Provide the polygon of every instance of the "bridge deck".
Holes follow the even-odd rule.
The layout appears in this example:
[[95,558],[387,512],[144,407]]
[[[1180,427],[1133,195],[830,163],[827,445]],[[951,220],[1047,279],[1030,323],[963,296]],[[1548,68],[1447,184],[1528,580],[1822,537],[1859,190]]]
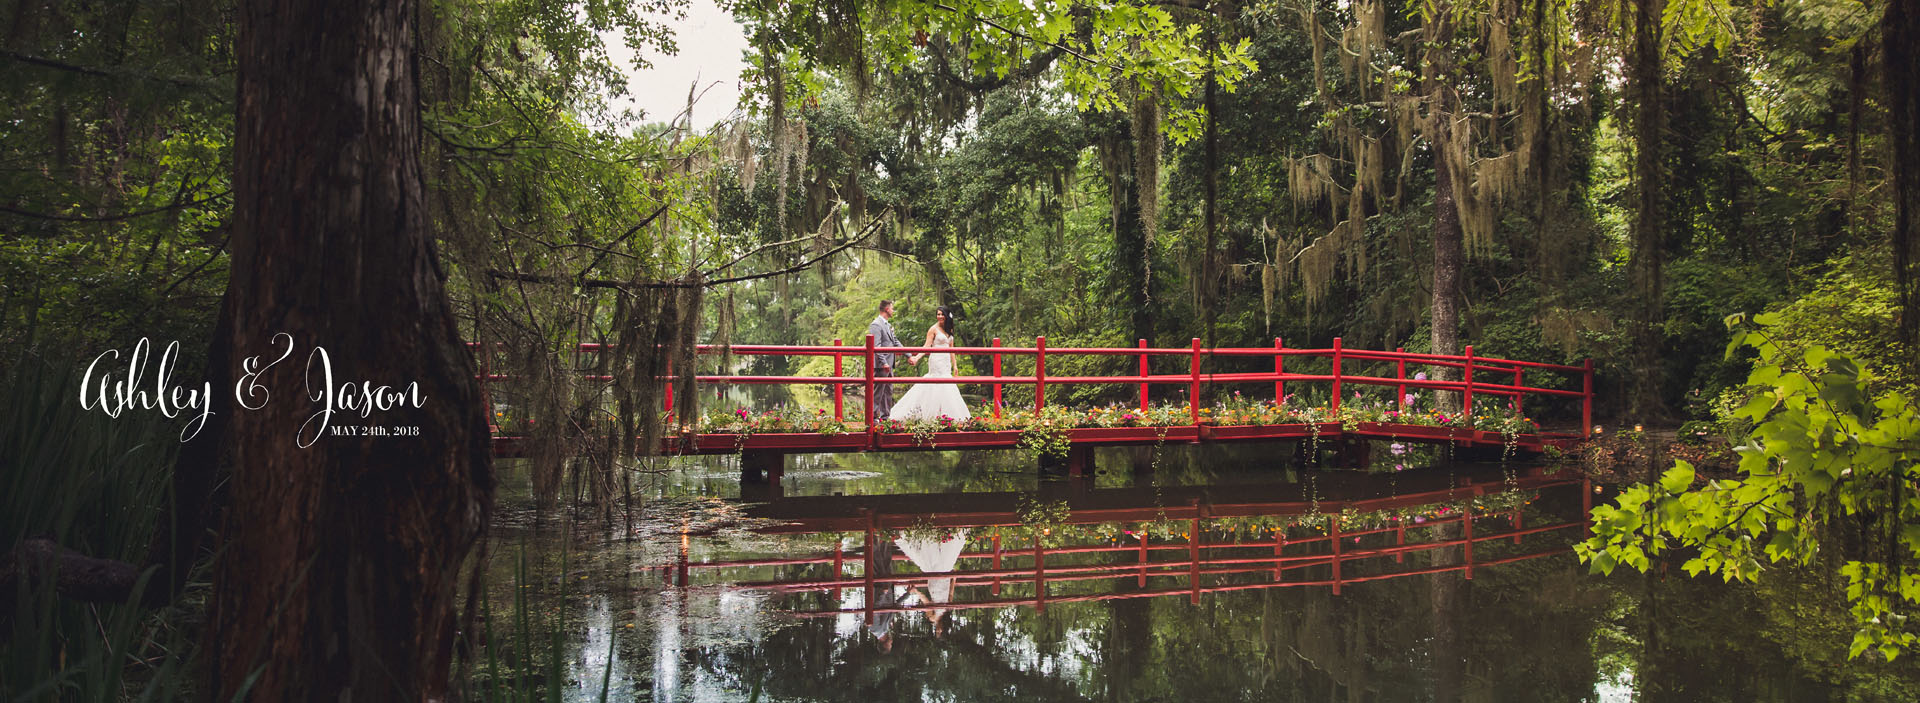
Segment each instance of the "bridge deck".
[[[1565,450],[1583,439],[1577,434],[1557,433],[1506,434],[1494,431],[1406,424],[1367,422],[1346,430],[1341,423],[1289,424],[1254,426],[1200,426],[1088,428],[1066,429],[1068,439],[1074,447],[1316,440],[1328,443],[1354,439],[1443,444],[1459,447],[1511,448],[1517,454],[1538,454],[1550,447]],[[801,453],[850,453],[874,451],[932,451],[1010,449],[1018,447],[1022,431],[957,431],[936,433],[926,441],[907,433],[850,432],[837,434],[795,433],[737,434],[725,433],[686,434],[664,440],[661,452],[672,455],[726,455],[746,452]],[[493,445],[495,456],[516,457],[524,455],[524,436],[495,436]]]

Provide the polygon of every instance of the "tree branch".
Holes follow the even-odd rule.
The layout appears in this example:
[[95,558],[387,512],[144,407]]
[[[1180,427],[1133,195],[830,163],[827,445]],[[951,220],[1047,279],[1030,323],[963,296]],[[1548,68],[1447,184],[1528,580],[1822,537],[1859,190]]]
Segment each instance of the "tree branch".
[[113,215],[96,217],[39,213],[21,210],[5,206],[0,206],[0,212],[35,219],[68,222],[107,222],[127,220],[166,212],[201,205],[229,195],[232,190],[223,191],[192,201],[156,207],[149,209]]
[[46,538],[31,538],[22,541],[0,560],[0,596],[10,601],[15,599],[14,589],[22,580],[31,585],[49,576],[53,577],[55,592],[67,598],[85,602],[100,603],[126,602],[135,595],[134,590],[140,579],[141,570],[132,564],[115,560],[94,558],[67,549]]
[[[972,19],[999,30],[1013,37],[1032,43],[1052,47],[1085,62],[1111,69],[1118,70],[1122,68],[1087,55],[1057,42],[1045,41],[1006,26],[992,19],[979,15],[971,15]],[[956,14],[965,14],[961,10],[943,3],[935,2],[932,7]]]
[[568,285],[586,288],[629,290],[676,289],[695,287],[707,287],[767,278],[802,271],[840,252],[853,247],[868,239],[886,219],[884,213],[866,226],[859,235],[799,264],[779,270],[725,278],[709,279],[712,274],[725,269],[725,266],[703,272],[692,278],[672,281],[628,282],[580,277],[567,277],[504,271],[496,269],[487,269],[486,274],[494,279],[533,283]]
[[14,61],[44,68],[102,78],[127,78],[159,82],[187,88],[205,88],[213,86],[212,82],[181,78],[169,78],[128,71],[122,69],[110,70],[77,65],[60,61],[0,49],[0,56]]
[[936,74],[943,79],[966,90],[976,93],[984,93],[1013,83],[1036,78],[1046,71],[1065,51],[1063,47],[1055,46],[1040,54],[1033,56],[1025,65],[1010,71],[1003,77],[976,80],[961,77],[952,68],[947,57],[943,41],[942,48],[929,52],[933,57]]
[[603,250],[601,255],[596,258],[579,272],[576,276],[583,276],[589,271],[597,267],[605,258],[613,246],[617,246],[654,221],[667,211],[669,204],[663,202],[656,210],[631,227],[624,233],[608,245],[608,250]]

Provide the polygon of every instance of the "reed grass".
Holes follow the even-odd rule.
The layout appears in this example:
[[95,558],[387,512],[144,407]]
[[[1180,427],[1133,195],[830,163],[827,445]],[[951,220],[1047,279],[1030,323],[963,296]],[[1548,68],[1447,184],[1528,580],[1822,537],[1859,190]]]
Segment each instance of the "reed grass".
[[[0,470],[0,549],[10,550],[26,538],[46,538],[84,555],[140,563],[157,522],[170,500],[170,478],[180,430],[164,417],[135,411],[116,418],[79,406],[79,369],[71,362],[27,357],[0,378]],[[51,578],[30,579],[22,570],[14,584],[15,600],[0,607],[0,701],[155,701],[185,698],[192,638],[172,622],[177,609],[150,610],[135,604],[87,604],[58,597]]]

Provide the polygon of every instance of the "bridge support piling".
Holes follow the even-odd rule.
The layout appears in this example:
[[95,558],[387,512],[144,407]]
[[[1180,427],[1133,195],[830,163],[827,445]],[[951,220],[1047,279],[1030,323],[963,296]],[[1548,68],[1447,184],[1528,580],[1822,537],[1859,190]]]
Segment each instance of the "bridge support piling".
[[1155,464],[1155,454],[1159,449],[1152,446],[1135,446],[1126,448],[1132,474],[1136,477],[1150,476],[1154,472]]
[[740,497],[743,501],[759,503],[770,503],[785,499],[784,486],[776,481],[755,483],[743,482],[740,487]]
[[1090,445],[1075,445],[1070,447],[1066,461],[1067,472],[1069,476],[1077,478],[1091,476],[1096,468],[1095,463],[1094,448]]
[[1371,444],[1366,440],[1362,439],[1342,438],[1336,443],[1337,461],[1340,468],[1366,469],[1371,467]]
[[743,484],[755,484],[768,483],[777,485],[783,476],[786,454],[782,452],[748,450],[741,453],[741,480]]

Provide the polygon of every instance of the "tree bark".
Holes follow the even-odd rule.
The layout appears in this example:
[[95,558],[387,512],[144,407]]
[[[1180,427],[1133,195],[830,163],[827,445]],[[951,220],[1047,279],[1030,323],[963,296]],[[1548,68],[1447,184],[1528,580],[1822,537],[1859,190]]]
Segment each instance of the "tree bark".
[[[1450,571],[1440,571],[1429,575],[1430,620],[1432,631],[1429,659],[1433,668],[1431,674],[1434,685],[1434,700],[1440,703],[1452,703],[1462,700],[1465,676],[1466,658],[1462,650],[1460,627],[1461,591],[1465,582],[1461,573]],[[1461,547],[1445,547],[1432,550],[1430,558],[1432,566],[1455,565],[1463,562],[1464,554]],[[1462,530],[1450,523],[1433,528],[1433,539],[1438,540],[1451,540],[1461,537]]]
[[1635,147],[1634,183],[1635,218],[1633,222],[1631,256],[1632,323],[1635,349],[1634,381],[1629,400],[1631,413],[1636,417],[1663,416],[1662,385],[1663,336],[1659,328],[1664,315],[1663,272],[1665,254],[1663,189],[1665,185],[1662,142],[1665,125],[1665,106],[1663,85],[1663,52],[1659,43],[1664,0],[1634,0],[1633,59],[1630,82],[1634,103],[1633,127]]
[[1202,260],[1199,269],[1198,295],[1207,347],[1217,346],[1217,303],[1219,283],[1215,265],[1218,217],[1218,150],[1215,51],[1218,45],[1217,34],[1218,18],[1208,12],[1206,37],[1208,60],[1203,101],[1206,112],[1204,158],[1204,196],[1203,200],[1205,235]]
[[[458,571],[487,526],[493,485],[486,427],[468,354],[458,336],[425,215],[413,3],[364,0],[256,0],[240,7],[236,48],[238,69],[233,273],[225,303],[234,360],[260,355],[263,364],[280,356],[273,335],[292,334],[295,353],[258,376],[272,396],[256,409],[234,409],[224,442],[232,463],[231,508],[225,518],[206,635],[209,697],[225,701],[242,694],[252,700],[434,700],[445,698],[456,627],[454,601]],[[325,346],[335,386],[348,380],[403,388],[417,382],[422,403],[374,413],[365,423],[419,427],[416,437],[322,437],[301,449],[295,435],[317,410],[306,374],[309,351]],[[333,415],[334,426],[364,422],[354,413]]]
[[1894,256],[1895,276],[1900,302],[1899,333],[1907,348],[1907,362],[1910,374],[1920,377],[1920,281],[1916,281],[1916,264],[1920,262],[1920,197],[1920,90],[1914,83],[1916,72],[1920,72],[1920,48],[1914,45],[1920,38],[1920,13],[1907,2],[1889,2],[1882,24],[1883,72],[1889,107],[1889,128],[1893,149],[1892,167],[1894,184],[1895,222],[1891,240]]
[[[1432,353],[1443,355],[1460,354],[1460,316],[1461,280],[1464,263],[1464,233],[1456,200],[1454,170],[1465,165],[1452,163],[1445,145],[1451,142],[1451,119],[1458,102],[1450,84],[1452,65],[1449,43],[1455,31],[1449,8],[1435,13],[1427,30],[1435,47],[1429,52],[1424,79],[1435,98],[1428,142],[1433,143],[1435,188],[1434,197],[1433,258],[1430,341]],[[1442,368],[1437,375],[1441,378],[1451,378],[1455,375]]]
[[1109,182],[1111,226],[1113,231],[1115,265],[1113,273],[1118,291],[1119,312],[1129,320],[1129,334],[1136,339],[1155,340],[1148,290],[1150,273],[1147,260],[1151,239],[1141,215],[1141,197],[1149,197],[1142,192],[1133,161],[1136,153],[1132,127],[1127,120],[1115,120],[1102,136],[1103,167]]

